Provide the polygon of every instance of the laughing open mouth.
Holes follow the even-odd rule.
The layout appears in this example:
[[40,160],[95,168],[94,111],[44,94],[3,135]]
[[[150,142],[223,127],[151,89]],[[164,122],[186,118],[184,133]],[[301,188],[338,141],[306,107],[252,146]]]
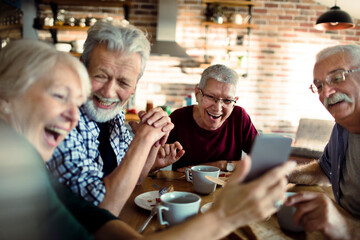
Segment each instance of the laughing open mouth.
[[105,101],[98,97],[94,95],[95,98],[101,105],[108,106],[112,105],[114,102],[112,101]]
[[99,103],[100,107],[102,106],[107,108],[111,107],[111,106],[116,104],[122,100],[118,99],[110,99],[104,98],[96,94],[94,94],[94,96],[95,100]]
[[68,134],[68,131],[65,130],[57,127],[55,126],[47,126],[49,127],[45,127],[45,132],[46,138],[49,144],[54,145],[58,145],[56,144],[58,140],[61,135],[65,135]]
[[212,114],[207,111],[206,111],[209,116],[213,119],[217,119],[221,117],[222,115],[223,114],[217,115]]

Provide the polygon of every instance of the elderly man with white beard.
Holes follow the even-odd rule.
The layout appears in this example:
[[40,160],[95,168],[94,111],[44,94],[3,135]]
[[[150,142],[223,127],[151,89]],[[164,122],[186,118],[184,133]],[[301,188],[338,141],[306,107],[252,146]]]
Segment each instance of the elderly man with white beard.
[[297,184],[316,185],[327,185],[331,184],[336,202],[342,207],[340,208],[328,197],[322,193],[315,193],[305,192],[289,197],[285,205],[291,205],[297,208],[294,219],[297,224],[302,224],[306,231],[312,231],[319,230],[331,239],[360,239],[360,179],[358,173],[360,169],[360,56],[360,45],[338,45],[324,49],[317,54],[313,72],[314,79],[310,89],[319,95],[319,99],[336,121],[329,141],[325,148],[322,156],[316,161],[300,166],[289,175],[289,181]]
[[125,124],[125,116],[122,109],[126,103],[135,92],[136,86],[144,71],[150,52],[150,44],[143,31],[131,25],[125,26],[118,26],[111,23],[99,21],[89,29],[81,60],[85,65],[91,80],[92,92],[88,100],[79,109],[80,120],[78,124],[58,147],[47,165],[49,169],[58,179],[63,184],[69,187],[74,193],[97,206],[107,209],[117,216],[135,187],[146,177],[149,171],[153,172],[178,160],[185,153],[180,143],[165,144],[170,131],[174,127],[167,113],[158,107],[147,112],[139,111],[140,123],[130,123],[136,136],[132,137]]

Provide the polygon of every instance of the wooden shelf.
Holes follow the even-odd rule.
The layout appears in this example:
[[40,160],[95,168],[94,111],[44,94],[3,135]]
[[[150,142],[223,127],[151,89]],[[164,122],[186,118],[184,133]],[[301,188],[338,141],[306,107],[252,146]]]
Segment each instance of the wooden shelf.
[[68,5],[75,6],[73,5],[82,6],[94,6],[113,7],[117,7],[126,5],[131,7],[132,6],[132,2],[128,0],[124,1],[118,0],[40,0],[39,3],[49,4],[52,3],[59,5]]
[[207,22],[202,22],[202,26],[220,27],[223,28],[236,28],[240,29],[249,28],[255,28],[258,26],[254,24],[243,24],[227,23],[222,23],[222,24],[214,22],[210,22],[206,21]]
[[[206,27],[205,36],[205,45],[204,62],[206,63],[210,62],[213,56],[210,54],[217,55],[213,50],[221,49],[226,50],[226,54],[229,54],[224,58],[226,62],[231,62],[235,69],[241,70],[242,77],[247,77],[247,66],[243,67],[241,63],[241,59],[238,57],[246,57],[247,60],[249,53],[249,37],[247,42],[247,46],[241,45],[214,46],[208,41],[209,28],[223,28],[227,30],[226,36],[230,39],[230,33],[229,29],[247,29],[247,35],[250,36],[252,28],[256,28],[258,26],[251,23],[252,7],[258,5],[258,4],[253,1],[249,0],[248,1],[242,0],[203,0],[203,4],[206,5],[206,10],[205,14],[207,21],[202,22],[202,26]],[[247,8],[248,12],[248,15],[245,20],[243,20],[242,24],[238,24],[230,22],[219,23],[211,21],[208,21],[214,17],[218,17],[216,13],[219,13],[217,9],[217,5],[221,6],[227,6]],[[246,52],[245,56],[244,56],[244,52]],[[236,55],[238,58],[236,60]],[[236,40],[237,42],[238,35]]]
[[69,53],[76,57],[80,58],[81,54],[82,53],[75,52],[71,52]]
[[90,28],[88,26],[84,27],[76,26],[69,26],[65,25],[67,26],[43,26],[42,29],[45,30],[63,30],[80,31],[86,31]]
[[15,24],[11,25],[1,25],[0,27],[0,31],[5,30],[11,30],[18,29],[22,29],[22,25],[20,24]]
[[259,4],[252,1],[234,1],[236,0],[231,1],[213,0],[204,0],[203,3],[206,4],[216,4],[230,6],[255,6]]

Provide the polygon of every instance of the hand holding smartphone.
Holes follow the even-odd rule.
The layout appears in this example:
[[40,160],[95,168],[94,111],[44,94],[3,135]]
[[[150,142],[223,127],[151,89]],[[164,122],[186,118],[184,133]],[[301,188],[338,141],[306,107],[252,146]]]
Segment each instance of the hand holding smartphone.
[[291,151],[291,144],[292,140],[291,138],[278,135],[270,134],[265,134],[259,135],[256,138],[250,153],[251,161],[251,167],[249,172],[244,182],[250,181],[262,175],[266,172],[275,167],[280,165],[286,161]]

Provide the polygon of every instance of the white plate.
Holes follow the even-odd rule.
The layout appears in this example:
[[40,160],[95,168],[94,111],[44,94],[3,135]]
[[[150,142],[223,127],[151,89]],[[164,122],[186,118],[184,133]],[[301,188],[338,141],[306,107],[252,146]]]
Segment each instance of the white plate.
[[203,213],[205,213],[208,209],[209,211],[210,206],[211,208],[212,202],[210,202],[202,206],[200,210],[202,214]]
[[151,210],[156,203],[156,198],[159,198],[159,191],[149,191],[151,192],[146,192],[139,195],[134,199],[135,204],[140,207],[147,210]]

